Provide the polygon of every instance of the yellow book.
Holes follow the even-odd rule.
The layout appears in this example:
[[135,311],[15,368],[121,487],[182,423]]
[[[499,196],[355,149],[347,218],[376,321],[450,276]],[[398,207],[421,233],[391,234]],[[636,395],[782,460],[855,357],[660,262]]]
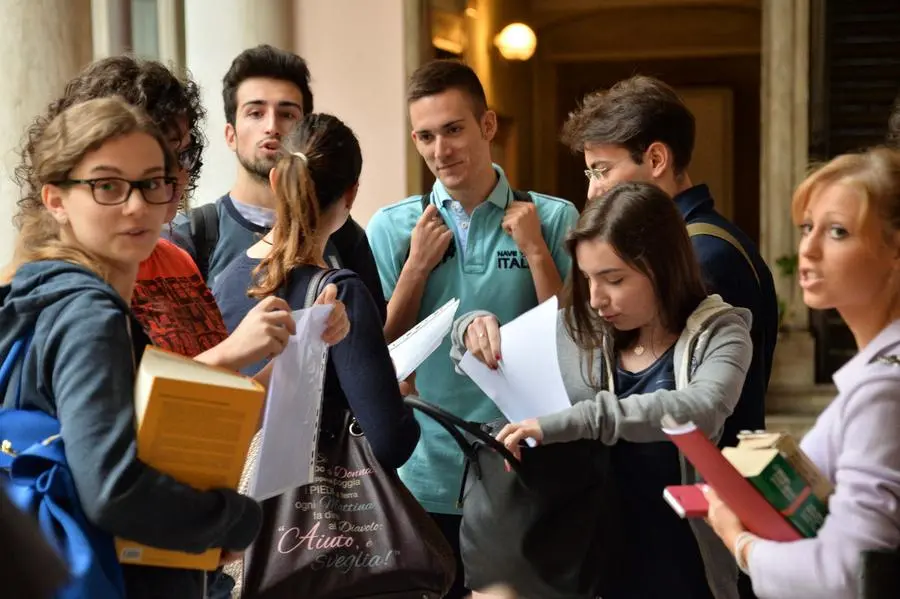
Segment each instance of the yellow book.
[[[252,379],[225,369],[209,366],[159,348],[147,347],[137,373],[134,393],[138,454],[141,461],[185,484],[201,490],[216,488],[237,488],[251,441],[258,428],[266,390]],[[150,547],[125,539],[116,539],[116,547],[120,562],[126,564],[205,570],[214,570],[218,565],[222,549],[211,549],[199,555]]]

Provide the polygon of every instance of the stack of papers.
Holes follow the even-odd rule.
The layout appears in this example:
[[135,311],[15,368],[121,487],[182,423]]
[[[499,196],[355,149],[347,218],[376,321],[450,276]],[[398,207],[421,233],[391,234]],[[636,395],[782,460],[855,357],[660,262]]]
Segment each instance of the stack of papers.
[[279,495],[287,491],[313,482],[327,358],[327,345],[320,339],[333,305],[317,305],[292,312],[296,323],[296,334],[291,336],[283,352],[275,359],[268,389],[259,451],[255,459],[255,469],[249,490],[250,496],[260,501]]
[[389,351],[395,366],[398,381],[402,381],[409,377],[441,344],[451,329],[459,306],[459,299],[453,298],[402,336],[389,345]]
[[[268,390],[259,451],[256,457],[249,490],[251,496],[260,501],[279,495],[287,491],[313,482],[328,348],[320,339],[332,306],[320,305],[293,312],[297,330],[282,353],[275,360]],[[451,329],[459,304],[459,299],[452,299],[388,347],[396,367],[398,380],[405,380],[439,347]]]

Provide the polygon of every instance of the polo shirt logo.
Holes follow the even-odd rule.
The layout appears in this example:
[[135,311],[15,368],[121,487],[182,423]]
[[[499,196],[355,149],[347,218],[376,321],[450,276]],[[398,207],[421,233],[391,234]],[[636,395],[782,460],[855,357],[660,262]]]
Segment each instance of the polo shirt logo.
[[520,252],[516,250],[497,250],[497,269],[528,269],[529,267],[526,257]]

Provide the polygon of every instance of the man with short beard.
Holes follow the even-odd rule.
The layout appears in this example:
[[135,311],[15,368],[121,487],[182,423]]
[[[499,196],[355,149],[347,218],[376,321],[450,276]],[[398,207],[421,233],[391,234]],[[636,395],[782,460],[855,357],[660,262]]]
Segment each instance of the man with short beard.
[[[235,182],[230,191],[211,205],[201,206],[191,211],[189,218],[180,218],[172,239],[192,256],[211,288],[217,275],[235,259],[268,233],[275,221],[275,198],[269,182],[269,172],[274,167],[281,141],[305,115],[313,112],[313,96],[309,85],[310,73],[305,60],[297,55],[265,44],[244,51],[235,58],[223,79],[223,96],[226,120],[225,139],[230,149],[234,151],[240,165]],[[326,251],[326,259],[331,267],[342,267],[356,272],[372,294],[384,320],[386,307],[377,269],[365,232],[351,217],[331,238]]]

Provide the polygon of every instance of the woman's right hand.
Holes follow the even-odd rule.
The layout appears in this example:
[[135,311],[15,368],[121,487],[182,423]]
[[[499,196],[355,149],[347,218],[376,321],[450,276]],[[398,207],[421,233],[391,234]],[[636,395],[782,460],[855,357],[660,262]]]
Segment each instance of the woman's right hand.
[[497,369],[501,360],[499,324],[495,316],[481,316],[474,319],[467,328],[464,337],[466,349],[477,359],[493,370]]
[[296,325],[289,305],[284,299],[271,296],[262,300],[251,309],[231,335],[225,341],[233,368],[237,370],[265,359],[272,358],[280,354],[286,346],[290,336],[296,333]]
[[527,439],[530,438],[540,444],[543,440],[543,433],[537,418],[531,418],[518,423],[512,423],[506,424],[496,436],[497,441],[501,442],[517,459],[521,460],[521,453],[520,444]]

